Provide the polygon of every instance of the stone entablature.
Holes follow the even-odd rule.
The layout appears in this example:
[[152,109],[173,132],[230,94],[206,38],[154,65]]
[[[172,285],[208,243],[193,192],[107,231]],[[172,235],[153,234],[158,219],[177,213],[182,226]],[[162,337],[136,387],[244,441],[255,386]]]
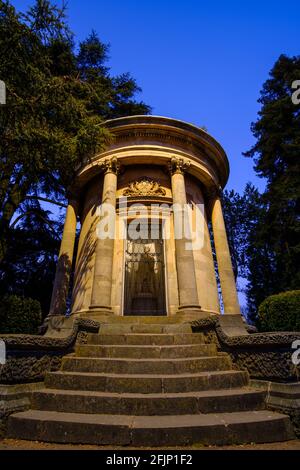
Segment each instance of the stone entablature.
[[176,148],[185,150],[187,154],[192,155],[194,159],[200,162],[207,160],[219,174],[221,186],[225,186],[229,173],[229,164],[225,152],[217,141],[204,130],[188,123],[181,121],[159,116],[135,116],[115,119],[107,122],[108,129],[111,129],[115,136],[114,148],[130,146],[131,141],[135,146],[139,143],[157,145],[163,145],[174,149]]
[[189,172],[194,175],[207,186],[225,186],[229,173],[229,164],[226,154],[218,142],[205,131],[193,125],[180,121],[163,117],[151,116],[133,116],[107,121],[106,125],[114,135],[114,141],[105,151],[98,154],[78,172],[78,184],[80,188],[91,178],[99,172],[98,165],[103,159],[114,156],[119,160],[120,164],[128,165],[148,163],[168,166],[171,155],[191,161],[191,166]]

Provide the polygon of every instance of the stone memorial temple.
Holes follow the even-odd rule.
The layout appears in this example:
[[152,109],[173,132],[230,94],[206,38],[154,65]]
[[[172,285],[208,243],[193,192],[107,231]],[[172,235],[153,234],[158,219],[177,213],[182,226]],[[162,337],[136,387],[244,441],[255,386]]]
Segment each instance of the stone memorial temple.
[[1,335],[7,347],[7,362],[0,367],[0,403],[2,397],[7,434],[10,438],[61,443],[151,447],[237,444],[284,441],[300,436],[299,389],[299,368],[291,360],[293,341],[300,339],[300,333],[259,333],[242,320],[224,220],[221,194],[229,175],[229,164],[225,152],[218,142],[203,129],[178,120],[155,116],[132,116],[110,120],[105,123],[113,137],[109,145],[79,168],[69,196],[50,309],[42,335]]
[[[220,304],[214,263],[212,242],[216,255],[224,310],[226,314],[240,314],[239,306],[221,204],[220,193],[228,178],[229,172],[228,158],[219,143],[205,131],[190,124],[169,118],[152,116],[134,116],[111,120],[106,124],[115,137],[111,145],[80,169],[67,210],[58,266],[54,287],[50,315],[64,314],[66,307],[66,297],[69,291],[70,270],[74,265],[74,274],[72,296],[72,314],[95,318],[104,315],[128,316],[135,315],[154,315],[171,317],[178,314],[200,316],[220,313]],[[183,230],[178,235],[174,229],[174,207],[182,208],[190,206],[190,215],[186,217],[187,222],[197,222],[199,230],[199,241],[192,246],[192,237]],[[97,227],[102,204],[108,204],[115,210],[114,232],[110,238],[97,238]],[[78,219],[80,223],[80,235],[76,254],[74,249],[77,224]],[[130,223],[133,230],[134,237],[130,237]],[[212,229],[213,242],[210,235],[209,223]]]

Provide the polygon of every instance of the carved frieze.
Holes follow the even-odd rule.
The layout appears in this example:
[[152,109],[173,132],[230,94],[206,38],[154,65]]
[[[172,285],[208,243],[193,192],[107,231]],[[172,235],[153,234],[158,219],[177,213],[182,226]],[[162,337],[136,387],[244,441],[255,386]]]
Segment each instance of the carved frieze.
[[123,191],[123,196],[131,197],[136,196],[165,196],[166,192],[157,181],[155,181],[147,177],[143,177],[130,183],[128,187]]

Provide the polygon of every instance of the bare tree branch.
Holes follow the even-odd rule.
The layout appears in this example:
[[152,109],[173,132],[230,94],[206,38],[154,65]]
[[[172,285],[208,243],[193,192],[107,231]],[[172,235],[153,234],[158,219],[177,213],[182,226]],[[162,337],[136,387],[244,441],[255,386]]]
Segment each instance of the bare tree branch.
[[56,201],[48,198],[37,196],[28,195],[24,198],[27,199],[33,199],[42,201],[46,202],[62,207],[66,208],[67,206],[67,205]]

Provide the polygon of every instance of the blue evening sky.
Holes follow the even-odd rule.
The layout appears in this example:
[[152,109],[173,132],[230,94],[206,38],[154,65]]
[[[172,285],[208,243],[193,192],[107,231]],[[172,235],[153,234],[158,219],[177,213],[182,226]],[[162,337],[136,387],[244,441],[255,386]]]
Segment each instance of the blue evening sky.
[[[259,105],[257,101],[262,86],[270,70],[280,54],[299,55],[300,16],[296,1],[260,0],[229,1],[176,0],[69,0],[69,23],[78,41],[83,40],[94,28],[102,41],[110,44],[110,65],[113,75],[129,71],[143,90],[140,98],[153,107],[152,113],[184,120],[200,126],[205,125],[209,133],[219,141],[226,151],[230,162],[231,171],[227,188],[242,192],[247,181],[251,181],[262,190],[265,182],[254,175],[252,160],[244,157],[242,153],[250,148],[254,142],[250,129],[251,122],[256,120]],[[25,10],[33,0],[11,0],[17,9]],[[240,291],[239,296],[241,304],[245,303],[244,295]],[[241,278],[239,284],[246,285]]]
[[[270,0],[221,1],[179,0],[68,0],[70,25],[78,40],[83,40],[93,29],[97,31],[102,41],[111,44],[110,61],[111,73],[118,74],[127,71],[131,73],[143,90],[140,98],[153,107],[152,114],[167,116],[206,126],[208,130],[221,144],[227,152],[231,168],[231,174],[227,187],[242,192],[246,182],[250,180],[263,189],[263,181],[254,175],[252,160],[242,156],[242,152],[248,150],[254,141],[250,129],[250,123],[256,119],[259,106],[257,101],[261,87],[274,63],[281,53],[299,55],[300,16],[297,2]],[[17,9],[25,9],[33,1],[27,0],[12,0]]]

